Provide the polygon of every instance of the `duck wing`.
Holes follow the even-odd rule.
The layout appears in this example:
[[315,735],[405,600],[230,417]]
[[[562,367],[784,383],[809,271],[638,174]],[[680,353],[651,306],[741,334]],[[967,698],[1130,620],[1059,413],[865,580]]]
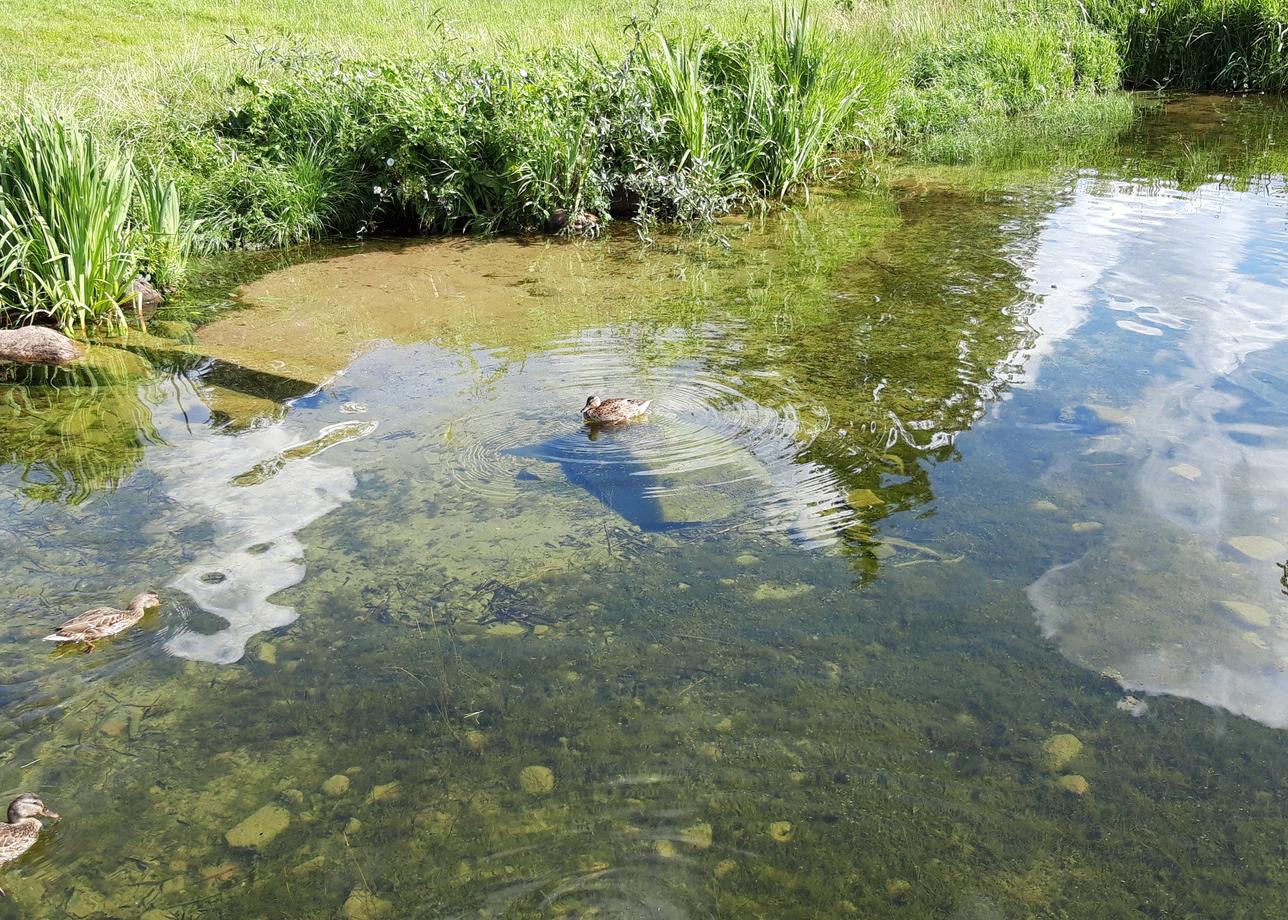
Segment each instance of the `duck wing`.
[[646,412],[652,401],[626,398],[611,398],[602,400],[600,404],[590,412],[594,413],[590,417],[604,421],[615,421],[627,419]]
[[59,639],[71,639],[108,633],[127,626],[134,616],[131,611],[107,607],[100,607],[85,612],[59,626],[48,639],[55,641]]
[[0,823],[0,862],[8,862],[17,858],[27,851],[36,842],[40,829],[40,823],[33,821],[14,824]]

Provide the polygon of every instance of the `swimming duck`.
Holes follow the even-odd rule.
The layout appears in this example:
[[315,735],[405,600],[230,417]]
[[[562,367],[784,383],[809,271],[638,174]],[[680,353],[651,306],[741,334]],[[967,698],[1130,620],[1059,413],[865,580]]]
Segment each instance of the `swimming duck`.
[[614,398],[602,399],[593,395],[588,398],[581,415],[588,424],[612,424],[626,421],[646,413],[653,400],[642,400],[623,398]]
[[92,651],[96,640],[117,634],[139,622],[146,611],[161,606],[161,601],[157,595],[151,592],[145,592],[136,596],[124,610],[107,607],[96,608],[81,614],[58,627],[53,634],[44,637],[45,641],[62,642],[81,642],[86,644],[88,651]]
[[[38,817],[57,819],[58,815],[48,810],[41,799],[34,794],[26,793],[14,798],[8,808],[7,823],[0,825],[0,864],[7,863],[17,859],[35,844],[42,828]],[[0,896],[4,896],[4,891],[0,888]]]

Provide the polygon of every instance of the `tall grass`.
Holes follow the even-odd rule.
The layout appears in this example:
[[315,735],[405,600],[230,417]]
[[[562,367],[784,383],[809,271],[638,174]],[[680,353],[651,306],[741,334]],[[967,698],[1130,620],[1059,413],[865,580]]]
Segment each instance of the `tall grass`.
[[212,234],[234,245],[273,246],[334,234],[524,230],[543,227],[554,214],[593,212],[605,219],[614,201],[631,203],[635,213],[676,220],[708,219],[738,202],[783,197],[819,178],[840,150],[871,142],[870,124],[879,120],[896,76],[869,51],[818,30],[803,7],[784,7],[760,33],[731,42],[706,31],[677,36],[644,28],[620,59],[574,50],[553,51],[495,63],[463,61],[451,54],[423,61],[344,62],[308,54],[262,62],[239,78],[238,101],[199,137],[181,136],[167,152],[190,178],[183,192]]
[[46,112],[38,111],[21,115],[12,136],[0,152],[0,307],[10,322],[51,321],[63,329],[84,334],[93,326],[124,327],[123,305],[131,299],[137,257],[128,240],[127,221],[134,189],[134,172],[126,159],[99,144],[89,133]]
[[181,212],[179,191],[173,179],[165,179],[154,168],[137,183],[138,193],[136,210],[139,236],[141,240],[139,248],[139,268],[161,290],[174,290],[185,278],[187,261],[194,249],[200,223],[185,219]]
[[1288,90],[1288,4],[1281,0],[1082,0],[1089,22],[1113,34],[1119,50],[1124,78],[1129,85],[1229,92]]

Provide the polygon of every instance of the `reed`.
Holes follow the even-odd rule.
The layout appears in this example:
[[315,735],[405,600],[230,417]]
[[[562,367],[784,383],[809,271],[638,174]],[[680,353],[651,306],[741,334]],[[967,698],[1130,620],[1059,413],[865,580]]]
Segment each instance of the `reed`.
[[128,240],[127,220],[134,190],[134,172],[129,162],[81,128],[45,110],[23,113],[0,153],[0,303],[10,323],[48,322],[81,335],[102,325],[114,330],[124,326],[122,307],[131,300],[137,257]]

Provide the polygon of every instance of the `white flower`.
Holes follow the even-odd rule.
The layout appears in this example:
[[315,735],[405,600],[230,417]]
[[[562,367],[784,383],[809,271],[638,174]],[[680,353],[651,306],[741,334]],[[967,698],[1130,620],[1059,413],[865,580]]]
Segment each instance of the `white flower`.
[[382,186],[377,185],[373,187],[373,193],[377,195],[381,195],[385,192]]
[[395,161],[391,156],[385,160],[387,166],[392,167]]
[[521,69],[519,72],[519,76],[523,79],[527,79],[529,75],[527,69]]
[[1139,13],[1143,15],[1147,12],[1145,7],[1141,7],[1140,9],[1139,7]]

